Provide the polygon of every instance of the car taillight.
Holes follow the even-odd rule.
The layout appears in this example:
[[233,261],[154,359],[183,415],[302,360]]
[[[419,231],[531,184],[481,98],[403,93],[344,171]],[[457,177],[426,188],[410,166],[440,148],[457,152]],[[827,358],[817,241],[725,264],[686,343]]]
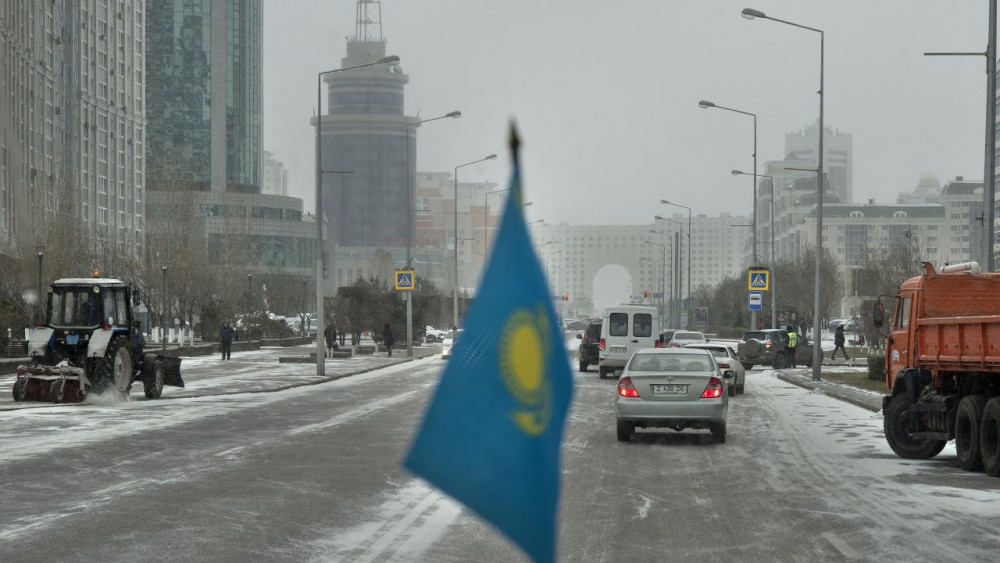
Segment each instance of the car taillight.
[[103,324],[102,327],[104,330],[108,330],[112,327],[108,324]]
[[600,341],[599,346],[600,350],[605,350],[605,338],[601,338]]
[[723,385],[721,380],[716,377],[711,377],[708,385],[700,398],[707,398],[712,399],[721,397],[723,393]]
[[718,365],[720,369],[729,369],[730,367],[729,363],[725,362],[718,362]]
[[638,398],[639,394],[632,384],[630,377],[627,376],[620,379],[618,385],[618,393],[623,397],[634,398]]

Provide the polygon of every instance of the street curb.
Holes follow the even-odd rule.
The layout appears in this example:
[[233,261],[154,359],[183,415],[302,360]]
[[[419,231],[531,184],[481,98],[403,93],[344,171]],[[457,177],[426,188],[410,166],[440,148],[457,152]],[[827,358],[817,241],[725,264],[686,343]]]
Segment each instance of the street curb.
[[839,384],[824,382],[815,382],[776,370],[776,376],[781,380],[809,390],[817,390],[823,394],[873,412],[877,412],[881,411],[881,398],[877,397],[865,398],[853,396],[841,389]]

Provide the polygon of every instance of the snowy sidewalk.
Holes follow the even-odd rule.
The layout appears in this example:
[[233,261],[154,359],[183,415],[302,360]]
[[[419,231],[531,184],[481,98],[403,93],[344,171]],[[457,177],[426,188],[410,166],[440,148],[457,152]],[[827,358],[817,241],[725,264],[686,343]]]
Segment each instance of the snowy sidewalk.
[[782,380],[858,406],[877,413],[882,409],[882,400],[883,394],[865,390],[825,380],[817,381],[812,380],[811,370],[807,368],[775,370],[777,377]]

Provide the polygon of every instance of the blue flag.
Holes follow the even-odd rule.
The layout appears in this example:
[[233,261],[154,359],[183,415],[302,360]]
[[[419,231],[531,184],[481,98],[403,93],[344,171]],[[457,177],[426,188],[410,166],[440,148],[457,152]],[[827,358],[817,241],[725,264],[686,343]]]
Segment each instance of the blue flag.
[[508,536],[536,561],[555,561],[556,525],[560,487],[560,448],[573,382],[561,333],[550,298],[547,282],[534,252],[523,216],[516,139],[512,139],[513,165],[511,188],[494,248],[482,283],[466,319],[466,329],[456,343],[411,449],[404,461],[404,466],[465,505]]

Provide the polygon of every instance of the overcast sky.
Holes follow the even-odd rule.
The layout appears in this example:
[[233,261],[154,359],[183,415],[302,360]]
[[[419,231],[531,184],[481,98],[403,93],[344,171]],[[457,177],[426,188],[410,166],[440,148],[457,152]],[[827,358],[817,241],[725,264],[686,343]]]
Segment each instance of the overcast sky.
[[[742,19],[740,10],[749,6],[781,19],[823,29],[826,37],[826,125],[854,135],[854,200],[893,203],[898,192],[914,188],[922,174],[935,173],[943,182],[957,175],[979,180],[983,177],[986,81],[984,57],[924,57],[924,51],[985,51],[988,27],[987,0],[628,0],[382,0],[382,26],[388,53],[398,55],[410,81],[406,89],[406,113],[429,117],[460,109],[464,117],[427,124],[419,130],[418,171],[445,171],[496,151],[501,159],[463,169],[461,180],[506,183],[510,172],[505,143],[508,119],[515,118],[522,133],[525,197],[534,202],[528,218],[576,224],[645,223],[664,210],[657,204],[662,197],[689,205],[698,213],[751,213],[750,179],[731,177],[730,169],[752,170],[752,119],[729,112],[697,108],[700,98],[758,114],[758,164],[783,157],[785,132],[800,130],[818,118],[819,34],[770,21]],[[264,146],[289,166],[292,193],[313,208],[314,131],[308,123],[315,107],[316,72],[339,67],[347,36],[354,34],[356,0],[264,0]]]

